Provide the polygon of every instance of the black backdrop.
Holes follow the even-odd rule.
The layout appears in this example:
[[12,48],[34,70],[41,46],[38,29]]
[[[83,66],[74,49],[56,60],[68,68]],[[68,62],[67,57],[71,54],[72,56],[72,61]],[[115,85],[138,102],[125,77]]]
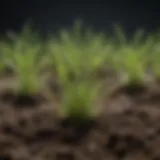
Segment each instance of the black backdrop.
[[56,31],[60,27],[70,27],[75,19],[81,19],[86,25],[88,24],[97,30],[105,30],[110,31],[113,24],[118,23],[124,27],[128,34],[134,32],[138,28],[142,28],[149,32],[159,28],[160,26],[160,8],[158,4],[154,1],[136,0],[107,0],[103,2],[97,1],[84,2],[76,1],[70,2],[66,0],[62,1],[46,0],[8,0],[0,2],[0,32],[3,33],[8,29],[12,29],[19,30],[27,20],[32,19],[36,27],[41,30],[42,33],[45,33],[49,31]]

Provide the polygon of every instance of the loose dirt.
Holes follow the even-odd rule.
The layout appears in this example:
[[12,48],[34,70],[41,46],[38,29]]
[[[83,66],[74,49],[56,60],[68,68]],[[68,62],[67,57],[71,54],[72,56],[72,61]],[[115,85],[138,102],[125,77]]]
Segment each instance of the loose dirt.
[[[56,109],[58,107],[58,101],[53,101],[45,100],[41,97],[34,97],[16,96],[6,89],[8,85],[5,79],[6,84],[3,83],[3,87],[0,90],[0,160],[159,160],[160,158],[160,86],[154,84],[150,84],[146,86],[121,86],[117,87],[109,94],[101,96],[99,106],[103,109],[99,116],[87,124],[83,125],[76,125],[74,124],[59,118],[56,114]],[[103,87],[103,93],[107,92],[107,88]]]

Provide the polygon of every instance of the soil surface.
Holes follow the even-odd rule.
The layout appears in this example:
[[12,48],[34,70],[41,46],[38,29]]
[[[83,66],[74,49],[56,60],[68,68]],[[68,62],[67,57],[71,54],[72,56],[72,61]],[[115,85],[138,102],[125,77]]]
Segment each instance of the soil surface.
[[155,84],[149,84],[146,86],[120,86],[111,91],[109,95],[103,93],[107,92],[107,88],[103,87],[103,91],[97,107],[101,107],[103,109],[99,117],[84,125],[75,125],[70,123],[57,117],[56,113],[56,109],[58,106],[58,101],[54,101],[46,100],[39,96],[28,97],[24,95],[19,96],[15,95],[6,88],[9,88],[6,79],[4,83],[0,82],[0,94],[0,160],[159,160],[160,158],[160,86]]

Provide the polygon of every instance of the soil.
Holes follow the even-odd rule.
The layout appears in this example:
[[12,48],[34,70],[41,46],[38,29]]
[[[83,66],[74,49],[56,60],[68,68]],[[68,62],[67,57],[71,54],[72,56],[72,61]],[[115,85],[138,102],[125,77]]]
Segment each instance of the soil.
[[34,96],[16,95],[8,89],[9,84],[13,84],[13,79],[7,80],[3,79],[0,83],[0,160],[159,160],[160,158],[160,86],[157,84],[150,84],[138,86],[116,86],[113,82],[114,89],[110,90],[110,93],[108,94],[107,86],[103,87],[103,91],[99,97],[99,102],[97,103],[97,107],[101,107],[102,111],[99,116],[87,123],[76,125],[72,120],[68,121],[57,116],[56,110],[59,106],[58,100],[46,100],[41,97],[43,96]]

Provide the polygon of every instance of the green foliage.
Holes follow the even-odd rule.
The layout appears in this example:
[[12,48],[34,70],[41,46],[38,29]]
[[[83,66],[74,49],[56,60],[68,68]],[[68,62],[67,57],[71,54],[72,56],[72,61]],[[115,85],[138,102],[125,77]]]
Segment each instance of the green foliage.
[[99,91],[99,89],[100,85],[94,84],[92,84],[91,82],[83,81],[79,82],[81,83],[71,83],[71,82],[66,85],[63,92],[62,105],[62,110],[65,115],[66,116],[70,118],[82,120],[81,121],[89,120],[95,116],[97,107],[95,108],[93,103]]
[[[15,72],[18,78],[19,82],[19,91],[24,93],[31,94],[38,91],[40,86],[40,82],[38,73],[41,67],[42,67],[39,60],[38,54],[40,50],[40,43],[39,43],[34,40],[33,41],[34,37],[32,33],[28,28],[24,28],[24,29],[21,34],[17,35],[14,33],[12,33],[12,37],[10,34],[10,41],[4,43],[1,49],[2,50],[2,54],[5,54],[6,58],[5,60],[6,60],[7,65],[11,67]],[[33,38],[31,38],[31,34],[33,37]]]
[[37,92],[39,89],[41,81],[40,83],[39,71],[40,71],[39,65],[37,61],[37,55],[39,48],[40,47],[35,47],[33,48],[29,48],[23,52],[23,54],[20,53],[22,52],[17,52],[12,60],[14,69],[15,70],[18,77],[18,79],[20,83],[20,92],[26,93],[30,93]]
[[63,30],[60,32],[59,39],[52,39],[49,44],[50,51],[52,56],[51,55],[52,62],[57,67],[55,67],[59,75],[60,79],[65,81],[65,78],[66,80],[68,74],[71,73],[76,77],[80,78],[89,75],[88,77],[99,68],[107,62],[108,62],[111,57],[111,55],[113,51],[113,47],[114,47],[110,41],[103,35],[105,34],[95,34],[95,36],[91,30],[86,31],[88,32],[83,32],[83,27],[82,29],[81,24],[78,20],[78,22],[76,22],[73,28],[70,32],[66,30]]
[[[77,20],[71,30],[61,30],[58,37],[49,39],[46,44],[43,44],[38,34],[32,30],[30,26],[25,25],[21,32],[19,33],[8,32],[9,39],[0,43],[0,72],[7,66],[11,67],[14,71],[18,79],[19,83],[18,91],[27,94],[31,94],[39,92],[42,84],[40,73],[46,66],[57,74],[59,82],[62,87],[62,99],[61,103],[64,114],[68,117],[84,120],[88,120],[94,116],[96,111],[93,104],[96,97],[99,91],[99,82],[95,81],[91,73],[95,72],[99,68],[103,66],[108,66],[114,68],[118,73],[124,72],[127,78],[127,83],[141,83],[146,77],[146,71],[149,66],[156,76],[160,78],[160,69],[159,58],[160,47],[159,49],[160,38],[152,36],[144,37],[143,30],[138,30],[131,40],[128,40],[124,33],[124,30],[118,25],[115,26],[116,40],[114,41],[102,33],[96,33],[89,29],[85,30],[81,22]],[[71,80],[70,75],[72,74],[76,79]]]
[[128,83],[139,83],[143,82],[146,77],[146,73],[149,62],[151,51],[152,51],[154,42],[152,37],[150,36],[148,36],[144,41],[143,36],[143,30],[139,30],[134,34],[133,38],[129,41],[127,41],[127,39],[124,34],[121,28],[117,26],[116,30],[118,39],[119,39],[121,45],[116,49],[116,52],[119,54],[115,56],[113,56],[114,67],[117,63],[117,67],[116,68],[120,70],[125,72],[126,74],[127,79]]

